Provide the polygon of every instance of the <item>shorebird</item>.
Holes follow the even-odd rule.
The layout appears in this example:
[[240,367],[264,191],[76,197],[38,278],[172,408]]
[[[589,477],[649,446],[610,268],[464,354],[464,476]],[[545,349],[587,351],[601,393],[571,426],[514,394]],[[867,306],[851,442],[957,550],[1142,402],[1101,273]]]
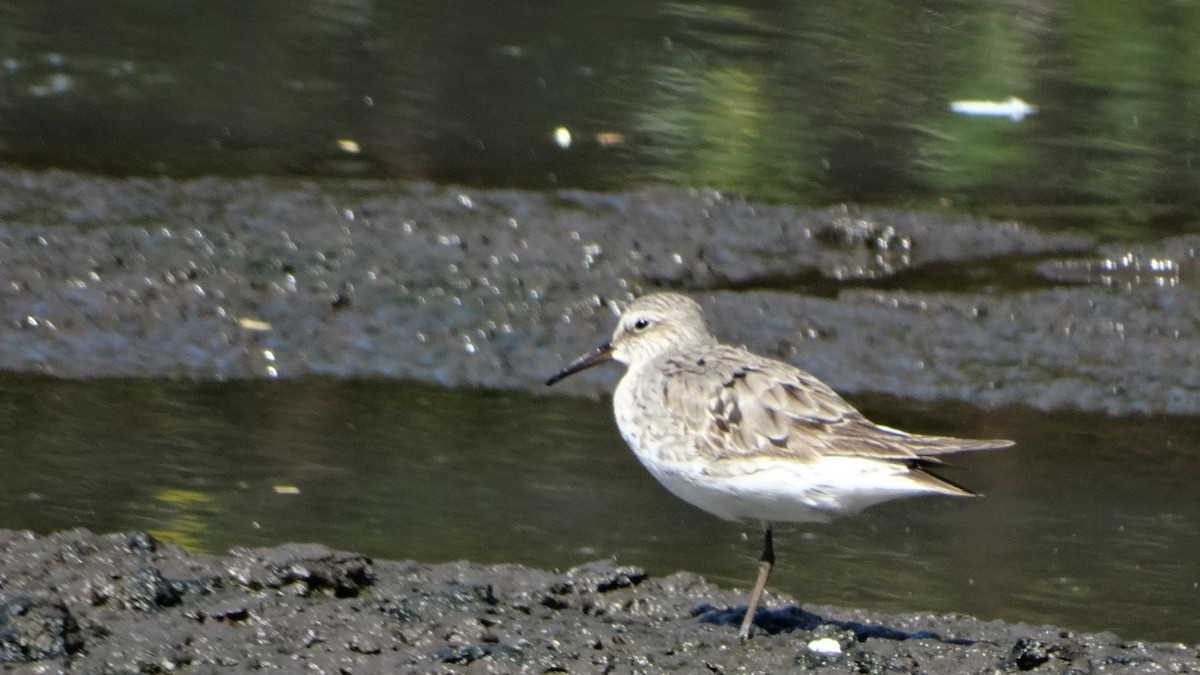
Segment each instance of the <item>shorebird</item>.
[[576,372],[613,360],[628,366],[613,395],[613,406],[620,433],[644,467],[672,494],[720,518],[736,521],[757,520],[763,524],[764,538],[757,579],[738,633],[742,639],[750,638],[756,613],[775,561],[771,523],[825,522],[891,499],[919,495],[974,496],[973,492],[933,473],[942,454],[1009,447],[1013,441],[965,439],[911,434],[871,422],[827,385],[798,367],[719,342],[710,331],[700,305],[682,294],[660,293],[639,297],[624,310],[609,342],[577,359],[545,382],[549,386]]

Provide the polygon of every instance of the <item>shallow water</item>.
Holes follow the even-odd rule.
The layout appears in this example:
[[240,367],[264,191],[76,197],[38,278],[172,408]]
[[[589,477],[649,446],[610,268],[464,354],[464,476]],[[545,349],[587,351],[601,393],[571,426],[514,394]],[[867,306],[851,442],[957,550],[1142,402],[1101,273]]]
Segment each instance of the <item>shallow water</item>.
[[[881,1],[744,4],[661,2],[573,3],[556,8],[475,1],[371,3],[354,0],[251,8],[221,0],[195,5],[0,0],[0,160],[30,167],[55,167],[117,174],[391,176],[486,185],[623,189],[662,183],[735,189],[760,197],[814,205],[843,200],[1012,215],[1045,227],[1084,226],[1107,236],[1144,237],[1195,230],[1200,214],[1195,105],[1200,91],[1192,44],[1200,7],[1081,3],[1053,7]],[[725,524],[667,495],[636,463],[617,435],[606,403],[376,381],[319,380],[201,384],[142,381],[65,382],[0,374],[0,527],[49,531],[80,526],[102,531],[144,529],[202,551],[301,539],[393,558],[477,560],[560,567],[610,555],[658,574],[689,568],[730,587],[750,584],[759,545],[757,527]],[[1017,439],[1014,450],[962,457],[956,479],[988,495],[976,500],[924,499],[881,507],[833,526],[780,528],[775,588],[800,600],[887,610],[932,610],[1116,632],[1128,638],[1198,641],[1200,631],[1200,502],[1194,496],[1200,420],[978,410],[878,398],[856,400],[881,422],[921,431]],[[921,289],[1042,287],[1045,278],[1000,266],[955,277],[938,268],[903,280]],[[1016,95],[1039,108],[1023,121],[955,115],[948,105],[963,98],[1003,100]],[[833,294],[845,286],[823,284],[800,291]],[[572,133],[569,148],[555,142],[559,126]]]
[[[812,204],[849,201],[974,209],[1056,227],[1078,225],[1127,236],[1147,228],[1195,228],[1199,177],[1196,116],[1188,113],[1200,98],[1200,77],[1192,51],[1200,7],[1185,3],[1143,6],[1124,3],[963,3],[948,0],[754,3],[618,2],[547,5],[473,0],[377,3],[354,0],[255,6],[221,0],[186,6],[73,0],[46,3],[0,0],[0,159],[34,167],[58,167],[121,174],[276,174],[393,176],[494,186],[628,188],[662,183],[738,190],[759,197]],[[1015,97],[1037,109],[1025,118],[969,116],[951,111],[956,100],[1006,101]]]
[[[671,497],[644,472],[617,435],[607,403],[485,391],[455,391],[412,383],[322,380],[204,384],[138,380],[66,381],[7,375],[0,378],[0,463],[0,527],[49,531],[80,526],[102,531],[145,529],[198,550],[221,551],[233,546],[311,540],[380,557],[441,561],[462,558],[560,568],[607,556],[662,574],[688,568],[726,586],[746,588],[752,580],[759,543],[758,527],[724,523]],[[1200,628],[1200,500],[1195,500],[1193,480],[1200,472],[1200,420],[1036,413],[1017,409],[983,411],[960,405],[921,406],[882,397],[855,399],[877,421],[925,432],[1014,438],[1019,445],[1008,451],[959,456],[953,478],[987,495],[969,500],[926,498],[883,506],[830,526],[784,527],[777,532],[779,564],[772,586],[804,603],[857,606],[890,611],[933,610],[1115,633],[1127,638],[1196,642]]]

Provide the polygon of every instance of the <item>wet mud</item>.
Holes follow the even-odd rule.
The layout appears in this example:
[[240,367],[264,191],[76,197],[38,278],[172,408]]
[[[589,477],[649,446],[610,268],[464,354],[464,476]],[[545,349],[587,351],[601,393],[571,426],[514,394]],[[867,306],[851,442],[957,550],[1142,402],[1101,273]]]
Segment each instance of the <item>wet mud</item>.
[[235,550],[224,556],[193,554],[142,533],[99,535],[80,530],[40,538],[25,532],[0,531],[0,668],[7,672],[134,673],[264,671],[347,673],[642,673],[655,672],[768,673],[802,669],[833,673],[921,672],[935,674],[1018,672],[1049,673],[1183,673],[1200,671],[1200,646],[1127,643],[1110,634],[1077,634],[1057,628],[983,622],[963,616],[887,615],[828,607],[798,606],[792,598],[771,595],[758,618],[759,633],[744,644],[736,636],[745,593],[717,588],[690,572],[653,579],[640,569],[602,561],[561,572],[460,562],[439,565],[377,560],[316,545],[289,545],[271,549]]
[[[719,337],[796,363],[842,391],[1054,410],[1197,414],[1200,404],[1200,296],[1193,271],[1197,240],[1183,238],[1126,249],[1075,234],[1036,232],[1011,223],[842,207],[816,211],[764,204],[717,192],[657,189],[614,195],[457,189],[418,183],[271,179],[109,180],[59,172],[0,171],[0,369],[65,377],[290,378],[311,375],[412,378],[455,387],[515,388],[549,394],[602,395],[616,383],[617,369],[584,373],[547,392],[542,379],[606,336],[619,303],[655,288],[685,289],[707,307]],[[1114,636],[930,615],[888,616],[770,598],[759,636],[743,646],[735,637],[743,593],[715,587],[688,572],[652,579],[639,569],[599,563],[564,572],[473,565],[378,561],[309,544],[212,556],[192,554],[142,534],[96,535],[78,530],[40,538],[20,532],[0,532],[0,663],[14,672],[199,672],[300,669],[324,672],[772,672],[799,667],[833,672],[1200,672],[1197,646],[1126,643]]]
[[[1123,251],[1076,234],[1039,232],[1011,223],[843,207],[815,211],[760,203],[713,191],[657,189],[626,193],[488,191],[389,181],[99,179],[66,173],[0,172],[0,273],[0,369],[72,377],[142,376],[214,379],[319,375],[412,378],[451,386],[544,390],[540,380],[611,331],[616,304],[658,287],[687,290],[709,308],[717,335],[803,366],[845,393],[875,392],[929,400],[950,398],[987,406],[1018,404],[1044,409],[1195,414],[1200,406],[1200,295],[1193,272],[1196,240],[1180,239]],[[561,392],[599,396],[614,386],[616,372],[594,372],[562,384]]]

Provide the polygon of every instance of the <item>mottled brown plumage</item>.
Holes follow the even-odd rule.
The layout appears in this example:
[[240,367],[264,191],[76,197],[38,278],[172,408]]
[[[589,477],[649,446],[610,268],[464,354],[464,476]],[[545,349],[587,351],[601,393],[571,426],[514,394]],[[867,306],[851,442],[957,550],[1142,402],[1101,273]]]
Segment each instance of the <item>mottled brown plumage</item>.
[[614,394],[614,410],[620,432],[641,462],[672,494],[725,519],[758,519],[767,524],[760,576],[740,633],[748,638],[755,608],[774,559],[769,523],[822,521],[895,498],[924,494],[968,496],[973,493],[929,472],[941,454],[1008,447],[1012,441],[967,439],[911,434],[871,422],[823,382],[792,365],[719,343],[709,330],[699,305],[684,295],[665,293],[638,298],[623,313],[609,343],[574,362],[546,383],[551,384],[575,372],[612,359],[629,365]]

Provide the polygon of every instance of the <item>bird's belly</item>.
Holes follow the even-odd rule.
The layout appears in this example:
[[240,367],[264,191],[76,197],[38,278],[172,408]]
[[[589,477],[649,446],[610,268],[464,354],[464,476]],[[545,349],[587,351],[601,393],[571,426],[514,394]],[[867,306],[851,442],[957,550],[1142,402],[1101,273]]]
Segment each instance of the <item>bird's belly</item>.
[[756,520],[768,522],[825,522],[837,516],[852,514],[875,504],[897,498],[930,493],[920,483],[909,478],[907,468],[902,465],[848,457],[822,458],[813,462],[800,462],[767,458],[735,458],[713,461],[669,462],[655,461],[653,457],[639,454],[639,459],[655,478],[674,495],[716,516],[730,520]]
[[934,492],[928,481],[915,480],[904,463],[854,456],[799,457],[785,454],[714,458],[695,451],[695,421],[664,405],[655,386],[634,386],[641,373],[631,369],[618,385],[614,398],[615,415],[622,435],[641,463],[671,493],[695,506],[724,519],[776,522],[825,522],[838,515],[847,515],[890,499]]

